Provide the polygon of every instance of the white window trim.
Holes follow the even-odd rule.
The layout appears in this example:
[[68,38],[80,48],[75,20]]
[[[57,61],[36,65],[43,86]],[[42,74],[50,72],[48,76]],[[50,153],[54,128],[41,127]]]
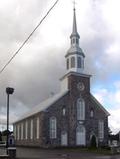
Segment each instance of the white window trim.
[[17,125],[17,138],[19,141],[20,137],[20,127],[21,126]]
[[21,123],[21,140],[23,140],[23,123]]
[[62,111],[62,115],[65,116],[66,114],[66,108],[63,108]]
[[50,137],[51,139],[55,139],[57,136],[57,124],[56,117],[51,117],[50,120]]
[[98,129],[99,139],[102,141],[104,138],[104,121],[103,120],[99,120],[98,125]]
[[16,132],[16,125],[14,125],[14,133],[15,141],[17,139]]
[[77,120],[85,120],[85,101],[81,98],[80,97],[77,101]]
[[25,124],[25,138],[27,141],[28,137],[28,121],[26,121]]
[[[63,146],[67,146],[68,144],[68,136],[67,131],[62,130],[64,131],[61,132],[61,145]],[[66,142],[64,141],[63,143],[62,140],[63,135],[66,135]]]
[[40,121],[39,117],[37,117],[36,124],[36,130],[37,128],[36,133],[36,138],[39,139],[39,131],[40,125],[39,127]]
[[31,119],[30,126],[30,139],[33,139],[33,119]]
[[94,112],[92,108],[90,111],[90,117],[93,118],[94,116]]

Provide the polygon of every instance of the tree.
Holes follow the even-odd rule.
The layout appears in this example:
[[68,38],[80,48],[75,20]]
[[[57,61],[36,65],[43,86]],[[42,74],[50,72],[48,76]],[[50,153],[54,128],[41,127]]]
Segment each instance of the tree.
[[3,137],[4,136],[7,136],[7,134],[10,135],[12,133],[8,130],[9,131],[5,130],[2,132]]
[[91,139],[91,148],[96,148],[96,138],[94,134]]
[[108,129],[108,134],[111,135],[112,135],[112,132],[109,126]]

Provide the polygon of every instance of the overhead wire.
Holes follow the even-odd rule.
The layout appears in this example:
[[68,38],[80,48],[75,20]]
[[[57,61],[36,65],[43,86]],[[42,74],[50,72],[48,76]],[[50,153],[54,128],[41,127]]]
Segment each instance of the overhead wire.
[[45,15],[40,21],[34,29],[26,39],[17,50],[13,55],[7,62],[0,71],[0,75],[2,73],[11,62],[19,52],[24,46],[28,41],[30,38],[38,28],[45,19],[55,6],[58,2],[60,0],[56,0],[55,2],[47,12]]

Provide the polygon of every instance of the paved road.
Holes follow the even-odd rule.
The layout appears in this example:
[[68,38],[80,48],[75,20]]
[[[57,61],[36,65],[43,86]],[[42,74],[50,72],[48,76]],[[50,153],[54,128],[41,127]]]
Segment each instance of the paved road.
[[81,151],[78,149],[68,150],[70,149],[48,149],[32,148],[22,148],[18,147],[17,150],[17,159],[120,159],[120,155],[109,156],[105,155],[100,155],[95,153],[89,152],[85,152]]

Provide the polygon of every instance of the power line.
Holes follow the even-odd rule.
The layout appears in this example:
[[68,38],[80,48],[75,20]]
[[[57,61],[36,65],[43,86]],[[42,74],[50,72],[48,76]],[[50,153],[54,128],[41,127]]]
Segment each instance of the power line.
[[56,1],[48,11],[45,15],[40,21],[34,29],[27,38],[21,45],[18,49],[8,61],[3,67],[0,71],[0,75],[5,69],[11,62],[19,52],[24,46],[33,34],[41,24],[45,19],[48,15],[58,2],[60,0],[56,0]]

